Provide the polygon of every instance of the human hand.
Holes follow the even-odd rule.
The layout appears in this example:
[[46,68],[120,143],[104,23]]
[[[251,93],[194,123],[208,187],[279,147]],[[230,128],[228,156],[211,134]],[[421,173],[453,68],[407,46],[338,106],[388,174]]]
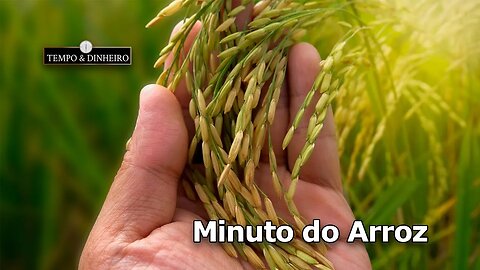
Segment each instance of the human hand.
[[[177,188],[187,157],[188,138],[193,136],[193,124],[188,112],[189,97],[184,83],[180,83],[175,95],[162,86],[150,85],[141,90],[140,108],[136,126],[121,167],[114,181],[100,213],[88,239],[80,260],[80,269],[98,269],[115,268],[124,269],[139,268],[168,269],[251,269],[250,265],[227,255],[220,245],[207,243],[193,244],[192,227],[193,220],[206,217],[201,205],[189,201]],[[294,198],[297,207],[307,221],[319,219],[325,224],[335,224],[341,231],[341,239],[329,247],[327,257],[337,269],[367,269],[371,268],[368,256],[362,243],[346,244],[345,239],[355,217],[343,195],[332,112],[329,110],[325,123],[309,161],[302,168],[296,194]],[[313,46],[303,43],[294,46],[289,53],[287,76],[272,127],[272,142],[278,165],[278,174],[286,187],[290,181],[290,171],[305,141],[308,117],[304,118],[287,149],[283,152],[281,144],[290,124],[319,70],[320,57]],[[271,199],[277,209],[277,213],[288,220],[288,211],[282,199],[276,196],[272,186],[267,152],[262,155],[260,165],[255,174],[255,180],[259,186]],[[186,44],[191,44],[195,34],[195,29]]]

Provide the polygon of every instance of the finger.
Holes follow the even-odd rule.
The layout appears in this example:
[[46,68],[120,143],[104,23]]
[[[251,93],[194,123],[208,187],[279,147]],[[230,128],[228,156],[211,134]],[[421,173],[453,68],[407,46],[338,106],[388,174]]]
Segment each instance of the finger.
[[[246,29],[248,24],[252,19],[253,8],[253,4],[249,4],[245,6],[245,9],[236,16],[235,24],[236,24],[238,31],[242,31]],[[233,0],[232,2],[233,8],[240,6],[242,1],[240,0]]]
[[177,183],[183,170],[186,161],[187,147],[187,134],[182,117],[180,107],[174,95],[163,87],[156,85],[148,85],[141,91],[139,114],[134,132],[126,153],[121,167],[111,187],[93,230],[92,234],[105,234],[128,241],[139,239],[147,235],[156,228],[170,222],[173,217],[176,205]]
[[[201,29],[202,25],[198,20],[191,28],[183,44],[182,50],[179,55],[179,63],[183,62],[183,61],[187,55],[194,43],[197,36]],[[181,30],[183,25],[183,21],[179,21],[181,22],[177,23],[172,31],[170,36],[170,40]],[[167,69],[171,67],[173,63],[175,55],[174,55],[170,53],[165,62],[164,68]],[[175,89],[176,91],[179,89]]]
[[[315,147],[309,159],[302,168],[300,176],[303,180],[317,184],[330,187],[341,191],[340,168],[336,140],[335,129],[331,110],[330,108],[324,122],[324,126],[318,138],[315,143]],[[314,81],[320,70],[319,63],[321,58],[315,48],[311,44],[302,43],[294,46],[290,52],[288,66],[288,77],[290,104],[290,116],[292,121],[303,102]],[[306,141],[308,124],[310,118],[314,110],[314,106],[310,106],[306,110],[302,120],[299,125],[288,148],[288,159],[289,167],[292,168]]]
[[[182,109],[182,113],[188,130],[189,138],[192,138],[194,133],[194,124],[189,112],[189,103],[192,95],[188,93],[185,80],[182,78],[174,92],[180,104]],[[180,58],[179,63],[182,63],[185,58],[192,47],[194,43],[196,37],[201,29],[201,22],[196,22],[189,33],[185,41],[184,46],[180,54]],[[165,62],[165,70],[171,67],[174,59],[174,55],[170,54],[167,58]],[[179,31],[183,25],[183,22],[179,22],[173,29],[171,34],[170,39]]]
[[[288,95],[285,82],[281,90],[279,100],[278,100],[272,125],[270,126],[269,131],[271,138],[271,143],[276,159],[278,166],[287,165],[287,158],[286,151],[283,150],[282,147],[283,140],[287,132],[289,123],[289,106]],[[260,161],[265,163],[269,163],[269,157],[270,143],[267,135],[265,142],[265,144],[262,150]]]

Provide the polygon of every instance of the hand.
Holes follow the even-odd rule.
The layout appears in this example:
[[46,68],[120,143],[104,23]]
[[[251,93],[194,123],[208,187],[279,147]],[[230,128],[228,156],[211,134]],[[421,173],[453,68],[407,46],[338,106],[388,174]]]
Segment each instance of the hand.
[[[88,239],[80,260],[80,269],[130,269],[134,268],[173,269],[252,269],[247,263],[228,256],[219,244],[202,243],[194,245],[192,235],[192,221],[206,216],[201,206],[190,201],[177,188],[186,160],[188,143],[193,134],[193,126],[188,111],[188,97],[185,84],[181,83],[175,95],[162,86],[150,85],[143,89],[140,96],[140,108],[136,126],[121,167],[114,181],[100,213]],[[341,239],[330,246],[327,256],[337,269],[371,269],[370,262],[363,244],[346,244],[345,239],[355,218],[343,195],[334,124],[331,110],[329,110],[325,123],[310,159],[302,169],[295,199],[298,208],[307,221],[320,218],[322,225],[334,223],[341,231]],[[293,118],[319,70],[320,57],[314,47],[308,44],[298,44],[292,48],[289,55],[287,79],[279,101],[272,132],[273,147],[277,157],[279,177],[287,187],[290,180],[290,171],[305,140],[308,117],[305,117],[286,151],[281,150],[282,141]],[[274,194],[269,168],[268,153],[264,153],[256,173],[256,182],[269,196],[277,207],[279,216],[288,217],[288,212],[284,203]],[[187,46],[194,40],[189,36]]]

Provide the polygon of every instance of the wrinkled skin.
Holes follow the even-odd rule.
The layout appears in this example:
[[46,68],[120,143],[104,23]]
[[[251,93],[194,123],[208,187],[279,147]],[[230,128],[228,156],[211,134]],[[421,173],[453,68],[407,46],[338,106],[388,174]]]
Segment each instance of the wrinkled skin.
[[[219,244],[202,243],[197,245],[192,242],[192,220],[206,217],[201,205],[188,200],[178,186],[186,161],[188,144],[193,132],[193,124],[188,112],[189,97],[185,88],[185,83],[181,82],[174,94],[159,85],[148,85],[141,91],[139,115],[136,126],[122,164],[84,248],[80,261],[79,269],[252,269],[247,262],[228,256]],[[329,110],[324,127],[317,140],[315,149],[310,159],[302,169],[294,200],[299,210],[307,220],[320,219],[322,225],[334,224],[342,231],[340,240],[330,245],[327,255],[337,269],[371,269],[370,262],[363,244],[347,244],[345,240],[354,219],[352,212],[343,195],[334,123],[331,110]],[[277,157],[279,175],[284,184],[288,186],[291,169],[304,143],[309,116],[312,110],[306,112],[304,119],[287,149],[282,151],[281,144],[290,124],[319,70],[320,57],[313,46],[304,43],[293,46],[289,54],[287,76],[271,130],[274,151]],[[274,194],[271,182],[268,155],[266,151],[262,154],[260,167],[256,170],[255,181],[269,196],[277,208],[280,216],[290,219],[285,204]],[[201,26],[197,24],[186,42],[186,50],[190,47]],[[165,65],[171,64],[170,58]]]

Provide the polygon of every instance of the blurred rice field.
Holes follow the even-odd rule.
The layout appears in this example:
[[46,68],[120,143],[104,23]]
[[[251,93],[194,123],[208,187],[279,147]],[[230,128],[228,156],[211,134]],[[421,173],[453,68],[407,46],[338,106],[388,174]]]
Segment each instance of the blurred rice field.
[[[0,269],[71,269],[76,267],[80,251],[122,158],[125,143],[134,128],[139,89],[145,84],[154,82],[159,72],[152,68],[156,56],[163,45],[177,19],[168,17],[160,26],[146,31],[143,26],[168,1],[98,0],[0,0]],[[429,224],[429,244],[368,244],[367,248],[375,269],[480,269],[480,4],[479,0],[451,1],[444,0],[346,1],[355,3],[348,12],[362,19],[356,23],[363,29],[346,49],[353,68],[334,106],[337,125],[346,194],[357,217],[369,224]],[[131,46],[133,50],[133,66],[85,67],[42,66],[42,48],[50,46],[75,46],[87,39],[97,46]],[[349,20],[340,15],[309,31],[305,39],[315,44],[322,55],[326,55],[344,30],[337,20]]]

